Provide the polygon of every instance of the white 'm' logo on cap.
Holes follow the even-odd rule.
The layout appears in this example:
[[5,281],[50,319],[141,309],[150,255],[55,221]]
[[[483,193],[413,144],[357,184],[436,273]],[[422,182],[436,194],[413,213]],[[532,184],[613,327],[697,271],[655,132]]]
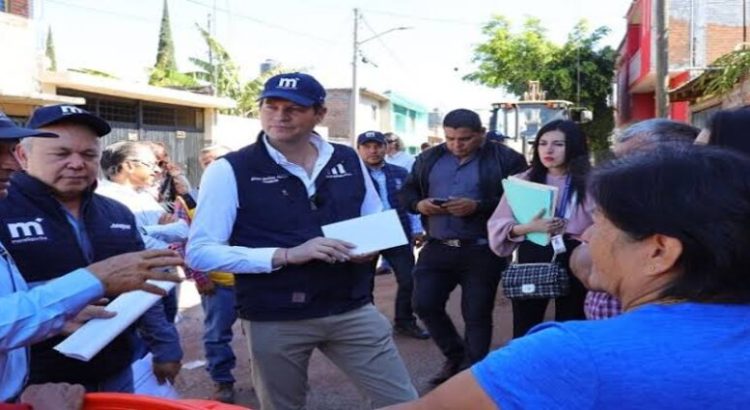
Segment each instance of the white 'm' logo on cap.
[[286,88],[295,89],[297,88],[297,84],[299,80],[298,78],[280,78],[277,87],[280,88]]
[[373,132],[367,132],[366,136],[369,138],[377,137],[376,136],[374,132]]
[[76,114],[83,113],[83,109],[74,106],[62,105],[64,106],[60,106],[61,112],[64,114]]

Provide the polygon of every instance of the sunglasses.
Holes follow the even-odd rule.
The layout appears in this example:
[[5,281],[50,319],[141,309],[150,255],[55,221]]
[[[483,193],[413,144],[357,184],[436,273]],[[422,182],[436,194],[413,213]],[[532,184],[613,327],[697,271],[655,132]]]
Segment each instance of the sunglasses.
[[147,168],[151,169],[152,170],[157,170],[160,168],[158,164],[152,162],[148,162],[137,159],[129,159],[129,161],[135,162],[142,165]]
[[388,143],[395,143],[398,141],[394,139],[389,139],[385,141]]

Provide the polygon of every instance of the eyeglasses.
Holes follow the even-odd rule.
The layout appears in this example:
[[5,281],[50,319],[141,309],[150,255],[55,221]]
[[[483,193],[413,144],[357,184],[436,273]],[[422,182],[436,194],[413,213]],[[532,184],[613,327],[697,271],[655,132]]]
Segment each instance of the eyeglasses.
[[128,161],[135,162],[140,164],[150,169],[151,170],[156,170],[160,169],[159,165],[156,163],[152,162],[148,162],[138,159],[130,158],[132,159],[128,159]]
[[391,143],[395,143],[398,141],[394,139],[387,139],[386,142],[390,144]]

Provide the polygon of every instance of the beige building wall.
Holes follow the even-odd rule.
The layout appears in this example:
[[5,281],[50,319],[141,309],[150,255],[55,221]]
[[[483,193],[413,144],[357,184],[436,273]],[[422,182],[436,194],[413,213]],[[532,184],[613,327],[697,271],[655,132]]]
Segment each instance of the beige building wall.
[[[0,77],[0,94],[23,95],[37,91],[34,76],[28,74],[37,72],[37,63],[35,43],[35,34],[33,28],[33,22],[25,18],[10,14],[0,12],[0,56],[4,56],[0,65],[2,73]],[[12,59],[5,59],[11,55]]]

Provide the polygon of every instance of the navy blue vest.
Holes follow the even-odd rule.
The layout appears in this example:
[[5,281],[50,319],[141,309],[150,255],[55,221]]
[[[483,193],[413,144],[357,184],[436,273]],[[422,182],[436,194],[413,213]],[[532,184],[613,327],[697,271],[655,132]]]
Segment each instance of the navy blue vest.
[[[407,238],[411,238],[412,232],[411,221],[408,216],[407,207],[401,205],[397,195],[403,186],[408,176],[408,172],[405,168],[384,162],[382,170],[385,175],[386,181],[386,189],[388,197],[387,199],[392,209],[396,210]],[[378,181],[372,178],[373,183],[380,195],[379,185]]]
[[[256,248],[263,247],[295,247],[315,237],[323,236],[320,226],[360,216],[362,203],[365,195],[364,177],[357,154],[350,148],[334,143],[334,153],[316,180],[316,194],[310,199],[303,182],[272,160],[263,142],[259,139],[256,143],[225,156],[233,169],[237,183],[239,206],[229,243],[233,246]],[[316,261],[301,265],[291,265],[267,274],[239,274],[235,276],[239,316],[246,320],[269,321],[297,320],[328,316],[353,310],[372,301],[372,269],[370,264],[339,263],[335,264]]]
[[[43,282],[59,277],[69,272],[115,255],[143,249],[143,244],[137,231],[133,215],[123,204],[88,191],[85,195],[81,213],[93,250],[93,260],[89,261],[79,245],[75,233],[66,216],[60,203],[51,196],[50,189],[42,182],[24,173],[16,173],[13,177],[8,197],[0,202],[0,239],[15,260],[23,277],[28,283]],[[127,331],[116,338],[88,363],[68,358],[51,349],[65,337],[59,336],[48,339],[32,346],[31,353],[30,383],[61,382],[88,384],[102,380],[117,373],[130,364],[133,354],[132,333]]]

